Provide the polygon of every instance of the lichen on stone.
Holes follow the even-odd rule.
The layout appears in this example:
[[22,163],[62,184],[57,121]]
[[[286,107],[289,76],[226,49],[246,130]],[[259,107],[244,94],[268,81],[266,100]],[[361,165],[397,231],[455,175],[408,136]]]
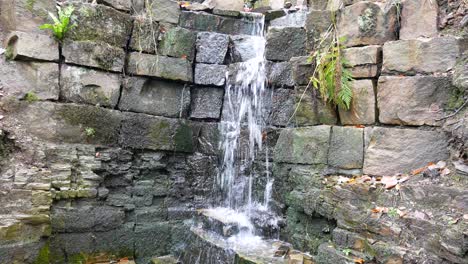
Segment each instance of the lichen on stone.
[[373,33],[375,31],[376,25],[376,18],[375,14],[376,10],[371,9],[373,8],[367,7],[369,8],[366,8],[362,15],[359,16],[358,19],[359,30],[364,33],[369,34]]

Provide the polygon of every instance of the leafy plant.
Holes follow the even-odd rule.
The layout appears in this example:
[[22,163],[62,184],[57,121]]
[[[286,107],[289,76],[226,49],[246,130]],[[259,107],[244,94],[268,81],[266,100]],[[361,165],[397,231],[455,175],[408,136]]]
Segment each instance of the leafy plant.
[[347,248],[345,249],[342,250],[342,251],[345,256],[349,256],[352,251],[350,250],[352,249]]
[[85,133],[87,137],[94,137],[96,134],[96,130],[94,128],[88,127],[86,128],[85,129]]
[[74,11],[74,7],[70,5],[71,6],[68,6],[64,9],[58,6],[57,8],[58,12],[58,18],[53,14],[49,11],[49,15],[52,19],[54,23],[55,24],[44,24],[40,26],[40,29],[44,29],[43,30],[47,29],[52,30],[53,34],[58,41],[62,41],[64,38],[67,32],[74,27],[74,25],[70,25],[70,20],[72,15]]
[[24,97],[24,101],[25,100],[29,103],[31,103],[39,100],[38,96],[33,92],[27,92]]
[[393,218],[399,218],[400,215],[399,214],[398,209],[394,208],[389,208],[387,214],[389,216]]

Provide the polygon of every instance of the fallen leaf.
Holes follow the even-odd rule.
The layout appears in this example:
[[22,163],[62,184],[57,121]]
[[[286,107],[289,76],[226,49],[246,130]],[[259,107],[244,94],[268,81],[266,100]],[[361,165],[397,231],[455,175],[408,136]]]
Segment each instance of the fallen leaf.
[[441,176],[445,176],[449,174],[450,174],[451,171],[447,168],[445,168],[440,171]]
[[445,168],[447,165],[445,161],[440,161],[436,164],[435,165],[440,169]]
[[181,58],[186,59],[187,57],[187,55],[182,55]]
[[98,158],[99,158],[101,154],[99,153],[101,152],[96,152],[95,157]]
[[384,184],[386,189],[390,189],[394,187],[398,184],[398,179],[394,176],[383,176],[381,180],[381,183]]
[[463,217],[465,220],[468,220],[468,214],[464,214]]
[[354,261],[355,264],[364,264],[365,261],[361,258],[355,258]]
[[412,175],[416,175],[421,173],[428,167],[426,166],[421,168],[416,169],[411,172]]
[[365,128],[365,126],[363,125],[355,125],[355,128]]

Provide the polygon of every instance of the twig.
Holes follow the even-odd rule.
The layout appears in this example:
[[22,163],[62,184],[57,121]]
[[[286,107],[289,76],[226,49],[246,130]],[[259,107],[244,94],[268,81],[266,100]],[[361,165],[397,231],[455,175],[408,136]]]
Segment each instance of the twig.
[[447,116],[443,117],[439,119],[436,119],[436,121],[440,121],[454,116],[460,112],[468,103],[468,100],[464,100],[466,101],[453,113]]

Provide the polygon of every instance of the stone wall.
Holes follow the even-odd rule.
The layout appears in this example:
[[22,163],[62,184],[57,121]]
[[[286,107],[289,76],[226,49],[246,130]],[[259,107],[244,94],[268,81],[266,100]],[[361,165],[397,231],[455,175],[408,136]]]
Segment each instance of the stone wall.
[[[206,207],[216,196],[215,179],[218,168],[218,125],[222,112],[226,71],[251,58],[252,22],[247,13],[216,9],[201,11],[181,10],[177,2],[169,0],[127,1],[101,0],[97,4],[73,2],[76,9],[73,22],[77,25],[60,45],[46,32],[37,28],[47,20],[45,11],[54,12],[55,0],[17,0],[0,2],[0,36],[4,41],[0,62],[1,122],[0,147],[0,202],[4,205],[0,211],[0,263],[75,263],[133,257],[145,264],[153,256],[168,254],[184,247],[188,223],[196,209]],[[275,179],[274,207],[285,216],[287,224],[282,236],[301,249],[317,255],[320,263],[345,263],[340,248],[349,248],[368,255],[371,250],[379,263],[398,263],[390,260],[413,261],[431,260],[435,263],[464,263],[467,256],[465,218],[448,228],[440,224],[445,213],[456,218],[466,209],[466,179],[457,184],[413,181],[405,190],[406,200],[395,202],[395,193],[331,184],[337,175],[392,175],[411,171],[454,155],[466,158],[466,111],[448,119],[437,120],[461,106],[466,88],[466,44],[458,13],[466,11],[466,3],[455,5],[450,1],[404,1],[402,7],[376,1],[345,1],[342,9],[335,13],[326,8],[327,1],[309,1],[311,11],[267,12],[268,21],[266,55],[271,98],[266,136]],[[314,66],[307,58],[330,24],[333,14],[337,16],[339,34],[347,38],[345,55],[355,79],[353,83],[354,98],[350,112],[322,102],[317,91],[307,87]],[[399,221],[367,221],[374,202],[376,206],[410,206],[412,201],[420,203],[422,212],[436,214],[429,219],[412,218]],[[265,153],[258,154],[255,196],[262,197]],[[455,136],[457,155],[450,151],[448,130]],[[422,202],[427,195],[441,198],[434,204]],[[459,10],[455,19],[444,17],[454,9]],[[425,242],[418,243],[428,232],[436,234]],[[411,253],[414,248],[423,248],[420,255]],[[336,248],[326,246],[329,239]],[[441,18],[448,20],[442,27]]]

